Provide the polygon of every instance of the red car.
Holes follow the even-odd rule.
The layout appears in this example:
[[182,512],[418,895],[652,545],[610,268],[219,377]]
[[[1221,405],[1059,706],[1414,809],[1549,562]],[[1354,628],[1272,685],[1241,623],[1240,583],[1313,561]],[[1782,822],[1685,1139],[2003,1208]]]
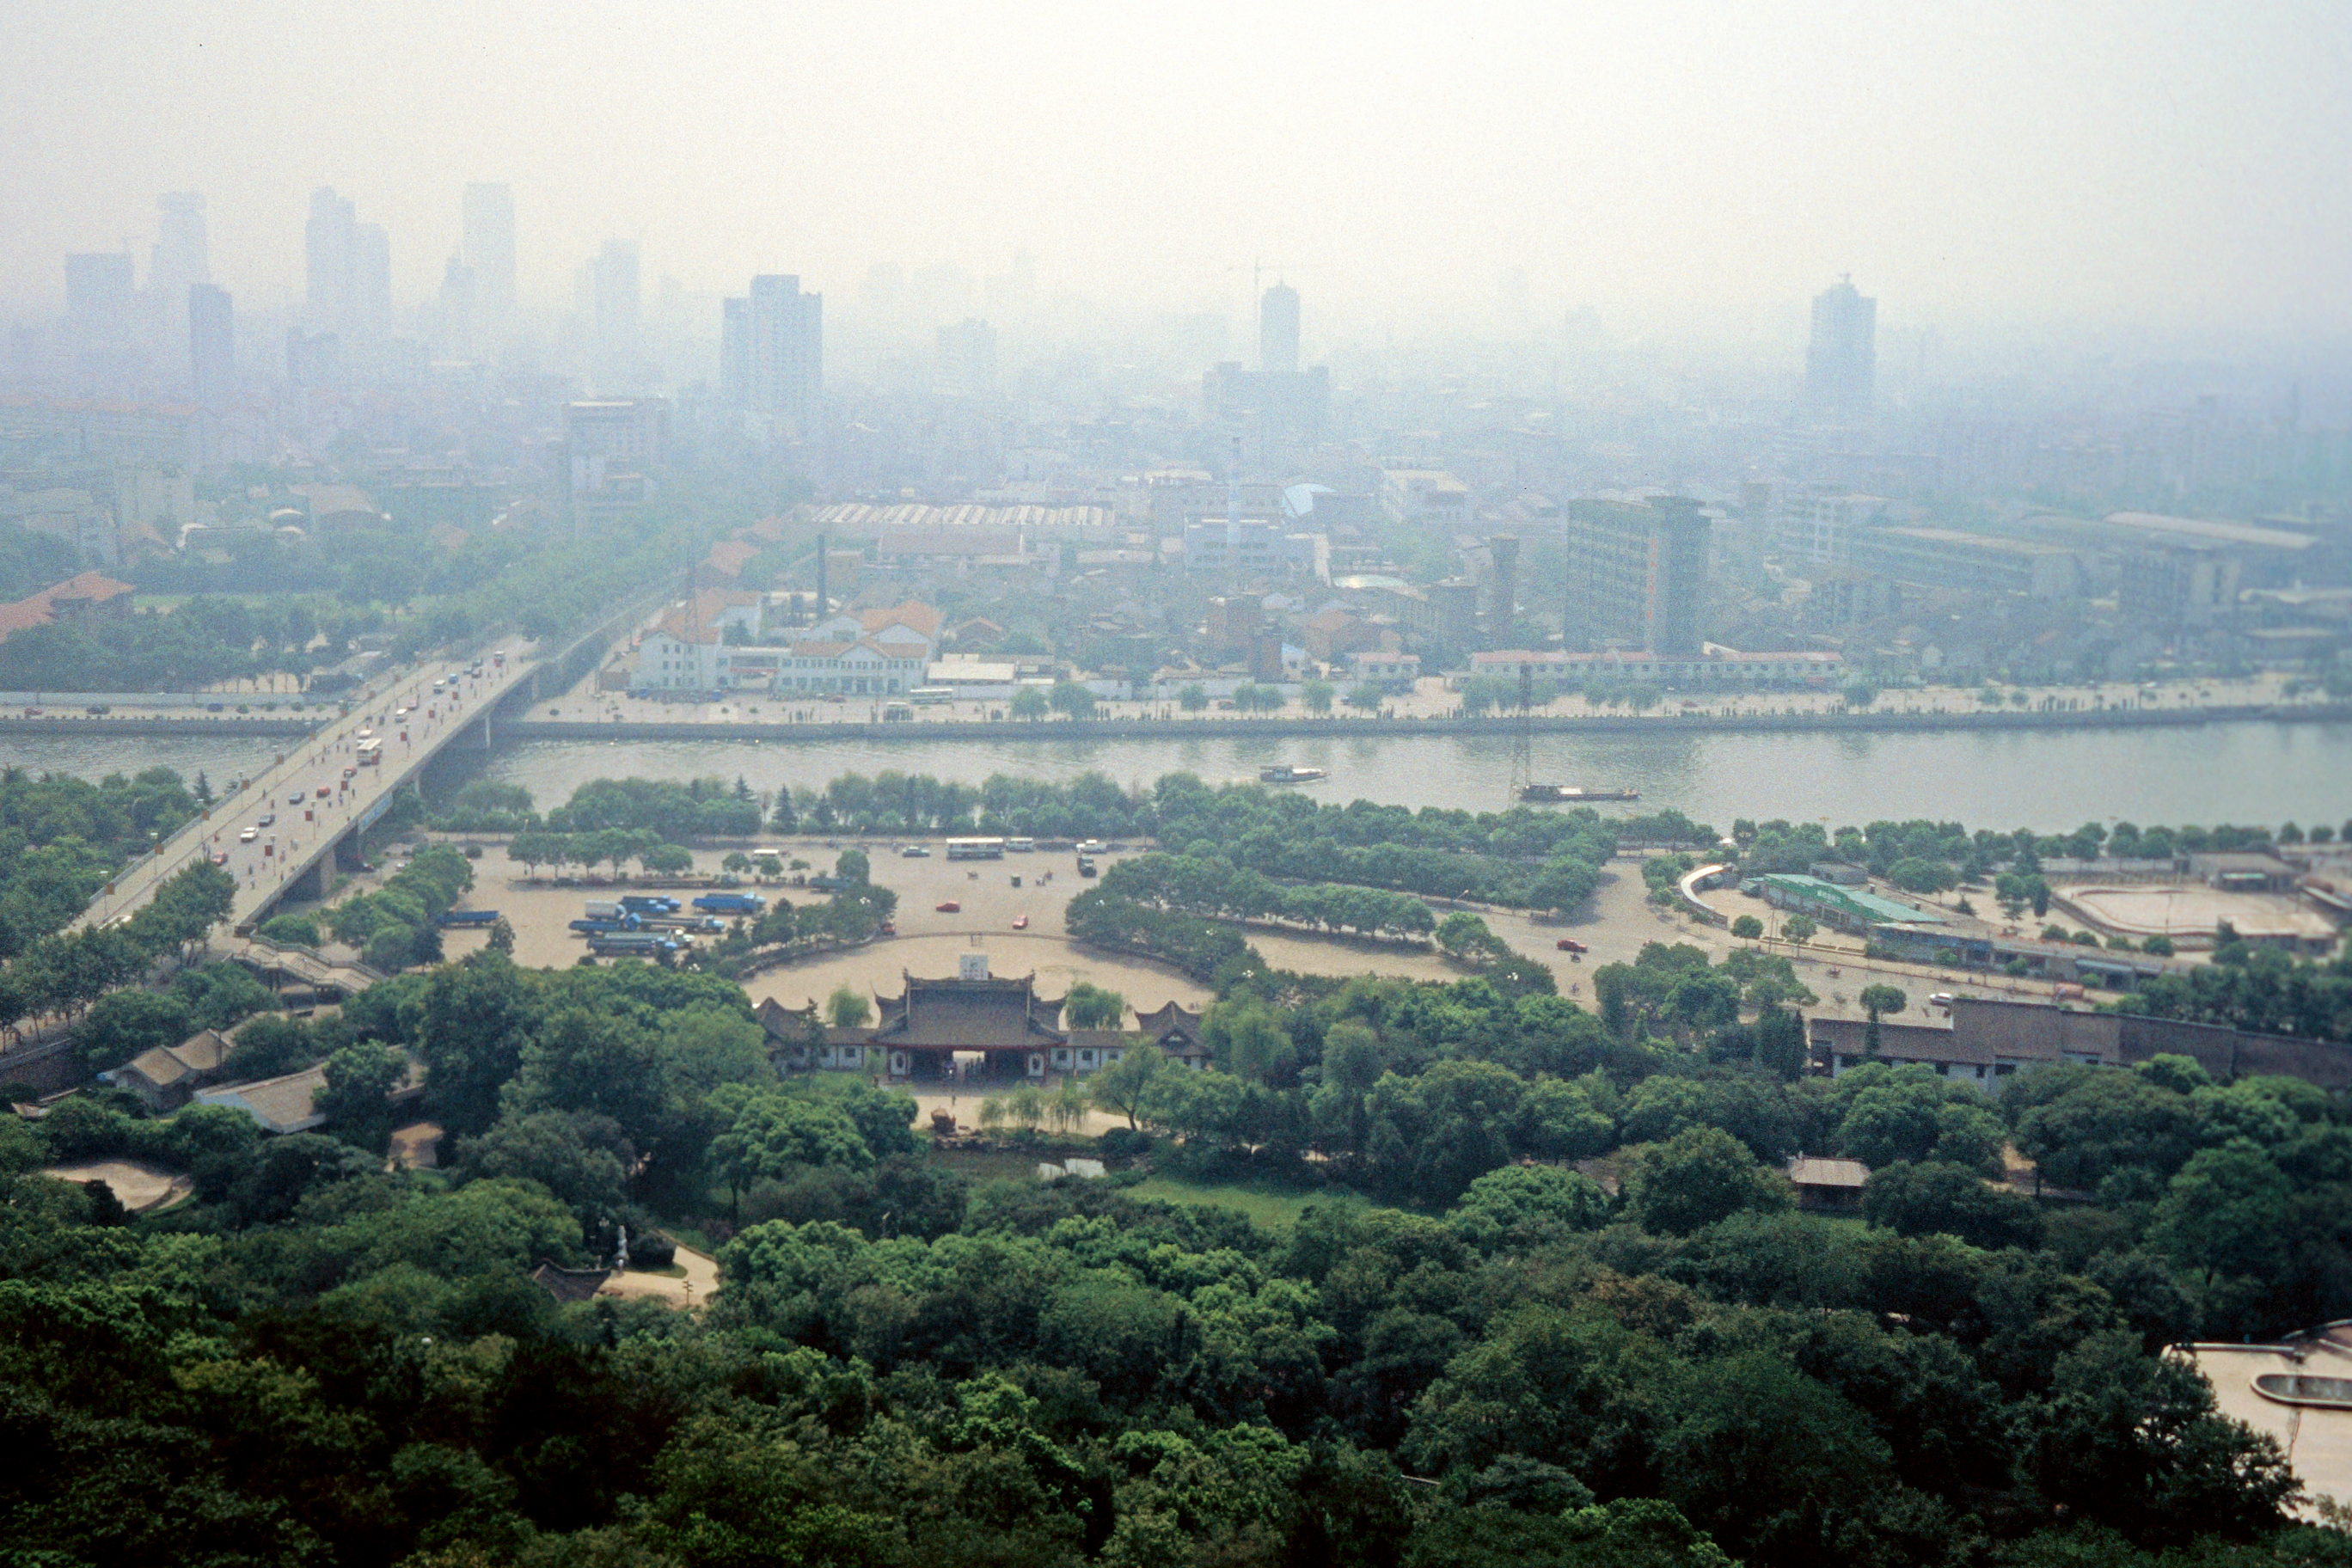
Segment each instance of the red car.
[[941,902],[935,906],[936,912],[950,913],[956,913],[961,912],[961,903],[956,900],[949,900]]
[[1014,918],[1012,924],[1013,930],[1026,930],[1029,924],[1029,918],[1024,914]]
[[1575,953],[1584,953],[1589,952],[1589,948],[1582,942],[1573,938],[1564,937],[1558,940],[1556,943],[1557,950]]

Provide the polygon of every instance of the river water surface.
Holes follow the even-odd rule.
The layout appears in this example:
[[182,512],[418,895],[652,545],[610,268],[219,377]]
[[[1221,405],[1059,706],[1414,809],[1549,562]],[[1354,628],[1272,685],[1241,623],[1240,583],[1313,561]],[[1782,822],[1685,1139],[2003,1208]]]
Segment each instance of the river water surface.
[[[1921,816],[1979,826],[2060,829],[2119,816],[2143,823],[2341,823],[2352,816],[2352,724],[2246,722],[2207,726],[1885,733],[1864,731],[1533,736],[1532,777],[1541,782],[1639,789],[1639,805],[1603,808],[1617,813],[1672,806],[1724,828],[1736,817],[1822,819],[1834,825]],[[919,748],[901,742],[541,742],[446,756],[435,768],[435,794],[476,775],[524,784],[543,809],[596,776],[745,778],[755,790],[820,785],[842,772],[919,771],[975,785],[995,772],[1058,781],[1096,770],[1124,784],[1147,784],[1167,772],[1191,771],[1213,782],[1248,777],[1270,762],[1325,768],[1328,779],[1297,788],[1315,799],[1495,809],[1507,804],[1512,745],[1508,736],[1428,735],[1347,739],[1293,736],[1093,740],[959,740]],[[160,763],[219,782],[267,763],[276,750],[268,738],[27,737],[0,761],[94,777]]]

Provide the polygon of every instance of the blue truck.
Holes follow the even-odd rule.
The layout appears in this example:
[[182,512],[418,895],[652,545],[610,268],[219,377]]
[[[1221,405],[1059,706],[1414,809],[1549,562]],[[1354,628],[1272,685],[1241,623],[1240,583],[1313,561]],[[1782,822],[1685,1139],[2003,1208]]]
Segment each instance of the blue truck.
[[760,895],[737,892],[711,892],[692,900],[692,908],[712,913],[740,914],[757,914],[764,910],[765,900]]
[[684,944],[666,937],[651,933],[615,933],[592,936],[589,944],[591,952],[602,956],[626,956],[660,957],[682,951]]
[[437,916],[437,923],[444,927],[472,927],[492,925],[499,917],[499,911],[493,910],[448,910]]
[[618,901],[624,909],[641,914],[674,914],[679,912],[681,906],[677,899],[658,895],[623,895]]
[[605,917],[587,917],[569,921],[569,930],[592,935],[638,931],[641,923],[636,916],[631,914],[616,918]]
[[718,934],[725,930],[725,923],[715,916],[677,914],[674,915],[648,915],[643,923],[653,929]]

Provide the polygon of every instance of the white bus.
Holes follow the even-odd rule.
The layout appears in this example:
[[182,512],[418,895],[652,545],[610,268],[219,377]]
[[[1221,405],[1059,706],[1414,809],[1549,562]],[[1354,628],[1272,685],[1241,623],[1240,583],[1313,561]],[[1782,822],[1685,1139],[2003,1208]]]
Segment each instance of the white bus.
[[1035,849],[1035,840],[1030,837],[1009,837],[1004,842],[1005,850],[1012,853],[1034,853]]
[[952,688],[941,687],[923,687],[910,689],[908,694],[908,700],[915,705],[923,706],[949,704],[955,700],[956,693]]
[[1005,840],[1000,837],[950,837],[946,840],[946,858],[951,860],[1002,859],[1005,851]]
[[380,765],[382,760],[383,743],[381,738],[372,737],[359,741],[356,758],[357,765],[365,766]]

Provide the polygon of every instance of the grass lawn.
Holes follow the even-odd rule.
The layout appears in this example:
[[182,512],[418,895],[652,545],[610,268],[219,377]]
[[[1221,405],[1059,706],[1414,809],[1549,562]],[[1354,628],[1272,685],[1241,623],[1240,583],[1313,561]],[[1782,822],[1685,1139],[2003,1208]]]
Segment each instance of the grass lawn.
[[1126,1190],[1136,1198],[1235,1208],[1255,1223],[1280,1233],[1293,1228],[1303,1212],[1309,1205],[1372,1206],[1361,1196],[1340,1189],[1298,1190],[1262,1183],[1200,1184],[1171,1176],[1155,1175]]
[[[709,1256],[715,1256],[717,1247],[707,1234],[698,1226],[665,1219],[660,1229],[677,1243]],[[672,1269],[657,1271],[646,1270],[641,1271],[684,1274],[682,1266],[673,1265]]]

